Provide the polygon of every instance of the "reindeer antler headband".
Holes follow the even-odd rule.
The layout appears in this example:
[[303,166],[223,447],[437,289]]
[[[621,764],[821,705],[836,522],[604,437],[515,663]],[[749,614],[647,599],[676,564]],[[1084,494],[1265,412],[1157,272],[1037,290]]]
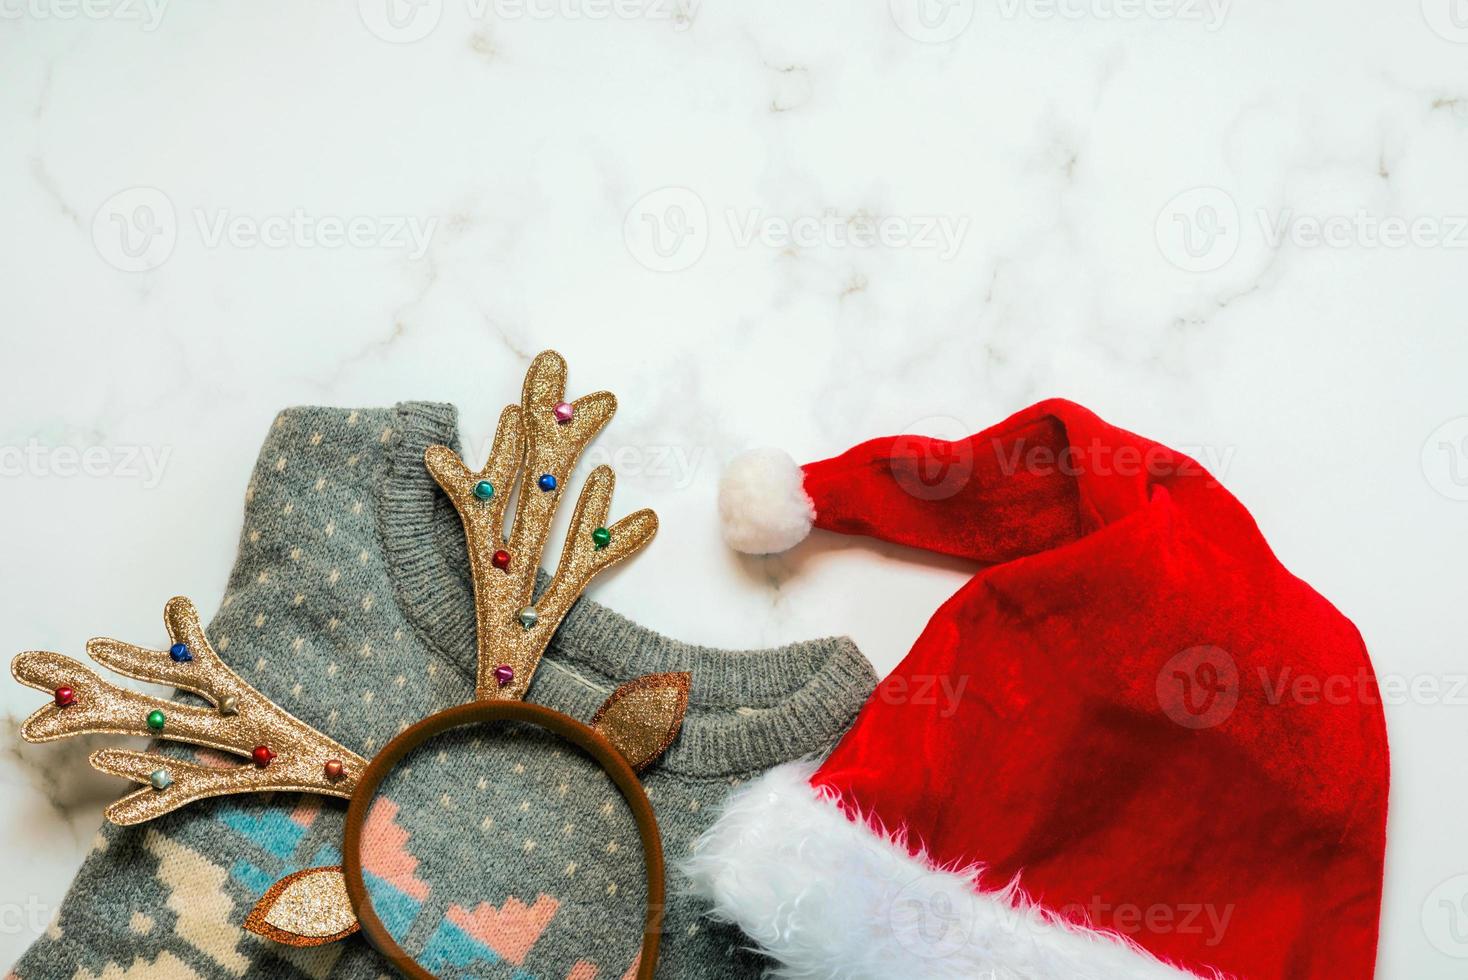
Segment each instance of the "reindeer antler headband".
[[[507,407],[500,416],[488,462],[475,473],[449,447],[433,446],[425,452],[426,467],[460,513],[465,531],[476,605],[478,662],[475,700],[422,720],[390,741],[370,763],[277,706],[229,669],[211,646],[188,599],[170,599],[163,615],[172,647],[164,653],[104,638],[86,644],[90,657],[119,674],[192,692],[210,702],[208,707],[163,700],[108,683],[71,658],[48,652],[24,652],[13,660],[12,673],[23,684],[52,693],[55,700],[32,715],[21,729],[26,741],[44,742],[81,734],[144,735],[221,750],[251,760],[234,768],[211,768],[140,751],[104,749],[90,756],[93,767],[144,785],[107,808],[106,817],[120,826],[141,823],[207,797],[263,791],[315,793],[349,799],[343,867],[306,868],[276,883],[250,914],[244,927],[268,938],[298,946],[323,945],[361,930],[407,976],[430,977],[388,934],[371,907],[362,878],[359,843],[363,821],[377,788],[395,764],[424,741],[452,728],[491,721],[520,720],[549,730],[584,748],[619,786],[637,821],[647,866],[648,904],[638,979],[651,980],[657,959],[663,888],[662,850],[653,811],[635,775],[667,750],[682,724],[691,677],[685,673],[647,675],[618,687],[587,724],[522,699],[555,629],[594,575],[637,552],[657,531],[657,518],[644,508],[607,527],[615,474],[604,464],[591,472],[578,499],[555,574],[537,601],[536,576],[563,489],[581,453],[614,415],[615,396],[603,391],[565,402],[566,364],[549,350],[534,358],[524,382],[521,404]],[[507,542],[504,529],[508,501],[518,480],[520,495]]]

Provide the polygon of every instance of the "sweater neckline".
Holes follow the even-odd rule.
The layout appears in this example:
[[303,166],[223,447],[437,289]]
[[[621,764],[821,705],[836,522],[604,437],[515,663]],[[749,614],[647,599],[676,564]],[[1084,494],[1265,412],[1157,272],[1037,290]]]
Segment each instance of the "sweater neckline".
[[[761,650],[734,651],[680,642],[642,626],[583,596],[566,615],[538,668],[527,698],[586,721],[616,685],[646,673],[689,670],[693,675],[689,704],[680,736],[657,766],[664,771],[702,779],[760,772],[782,762],[825,751],[845,732],[877,681],[871,666],[849,637],[828,637]],[[396,406],[397,419],[389,439],[387,467],[376,492],[378,522],[398,604],[428,647],[473,680],[476,658],[474,608],[462,526],[456,511],[426,471],[422,453],[431,444],[460,448],[456,407],[443,403],[409,402]]]

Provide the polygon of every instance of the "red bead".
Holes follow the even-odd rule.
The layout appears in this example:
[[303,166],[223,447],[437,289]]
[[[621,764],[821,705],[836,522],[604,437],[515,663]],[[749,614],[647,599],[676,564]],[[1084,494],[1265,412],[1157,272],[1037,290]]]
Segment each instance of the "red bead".
[[269,766],[272,760],[276,758],[276,754],[267,746],[261,745],[255,747],[252,751],[252,757],[257,767],[263,769]]
[[509,565],[511,556],[507,550],[497,550],[494,554],[492,560],[493,565],[497,568],[503,570],[507,569]]
[[344,767],[342,762],[337,759],[331,759],[326,762],[324,766],[324,771],[327,778],[334,781],[340,779],[344,774]]
[[55,688],[54,696],[57,707],[67,707],[75,702],[75,693],[72,687],[66,686]]

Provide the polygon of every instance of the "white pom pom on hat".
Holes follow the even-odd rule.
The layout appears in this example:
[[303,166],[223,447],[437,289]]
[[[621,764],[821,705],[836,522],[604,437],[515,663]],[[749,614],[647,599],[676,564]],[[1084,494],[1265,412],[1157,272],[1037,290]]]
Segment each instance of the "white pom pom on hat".
[[758,555],[782,552],[798,544],[809,534],[815,519],[815,505],[804,489],[804,472],[789,454],[779,449],[764,448],[744,452],[729,462],[720,480],[718,502],[723,538],[729,546],[741,552]]

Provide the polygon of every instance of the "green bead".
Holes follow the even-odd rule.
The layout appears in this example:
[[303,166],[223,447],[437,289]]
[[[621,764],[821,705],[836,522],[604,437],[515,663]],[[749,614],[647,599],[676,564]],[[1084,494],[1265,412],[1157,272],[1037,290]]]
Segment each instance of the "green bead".
[[611,532],[605,527],[597,527],[592,534],[592,539],[597,549],[605,548],[611,541]]
[[475,484],[473,491],[474,495],[481,501],[487,501],[493,497],[494,493],[494,488],[491,482],[487,480],[481,480]]
[[149,780],[153,788],[158,791],[166,790],[173,782],[170,775],[164,770],[160,769],[151,773]]
[[147,717],[147,723],[150,729],[157,731],[161,731],[164,727],[166,720],[164,713],[160,710],[153,710]]

